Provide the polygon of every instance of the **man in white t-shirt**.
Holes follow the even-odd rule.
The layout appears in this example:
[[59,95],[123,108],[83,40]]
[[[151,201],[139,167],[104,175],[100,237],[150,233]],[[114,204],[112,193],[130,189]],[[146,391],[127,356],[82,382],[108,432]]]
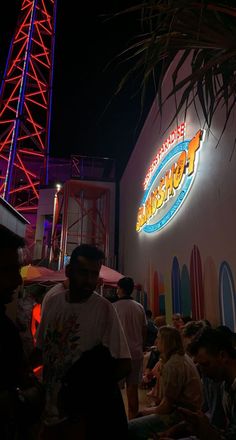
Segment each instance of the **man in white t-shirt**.
[[146,341],[147,327],[147,321],[145,311],[142,305],[134,300],[131,296],[134,288],[134,282],[132,278],[128,277],[123,277],[118,282],[117,294],[119,299],[114,305],[118,313],[128,344],[131,355],[131,359],[132,369],[125,379],[126,385],[126,391],[128,403],[128,415],[129,419],[135,418],[137,416],[139,408],[138,387],[142,380],[143,362],[143,353]]
[[[43,378],[46,388],[47,398],[45,424],[47,428],[41,438],[67,438],[77,438],[92,439],[95,434],[99,436],[99,428],[102,438],[117,438],[121,435],[126,435],[126,419],[125,424],[118,419],[123,416],[121,407],[116,414],[116,407],[112,408],[114,401],[108,401],[102,404],[102,398],[113,399],[115,394],[116,404],[119,399],[115,386],[119,380],[127,375],[131,366],[129,350],[125,336],[117,314],[111,303],[94,291],[96,287],[103,258],[103,252],[94,246],[84,244],[75,248],[71,256],[70,262],[66,269],[66,274],[69,280],[69,288],[65,289],[63,283],[44,303],[41,321],[37,334],[37,348],[42,351],[43,365]],[[63,407],[65,398],[61,395],[63,388],[62,384],[67,377],[73,378],[73,383],[67,383],[67,395],[69,390],[73,395],[68,398],[70,409]],[[99,346],[108,349],[104,358]],[[81,426],[80,422],[83,417],[84,435],[81,435]],[[85,404],[89,395],[89,409]],[[64,417],[67,421],[67,425],[61,423]],[[119,426],[123,425],[123,431],[119,433]],[[110,393],[114,385],[114,394]],[[81,411],[75,414],[79,406]],[[102,381],[102,389],[98,388]],[[71,409],[71,402],[75,403]],[[87,394],[85,390],[85,384],[87,388]],[[78,431],[75,430],[78,423]]]

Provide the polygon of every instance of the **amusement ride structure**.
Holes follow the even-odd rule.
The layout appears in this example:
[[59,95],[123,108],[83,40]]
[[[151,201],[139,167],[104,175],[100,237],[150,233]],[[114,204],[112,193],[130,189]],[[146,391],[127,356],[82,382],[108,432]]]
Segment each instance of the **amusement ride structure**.
[[[55,35],[57,4],[57,0],[22,0],[16,29],[12,39],[4,73],[1,79],[0,96],[0,194],[5,200],[30,221],[34,232],[32,243],[36,244],[37,258],[43,258],[43,242],[46,238],[50,252],[49,262],[58,257],[59,251],[60,269],[63,265],[64,256],[68,251],[68,236],[72,246],[82,242],[92,242],[103,248],[108,258],[112,258],[114,251],[108,244],[109,234],[113,233],[110,220],[111,216],[110,192],[109,188],[97,184],[96,180],[104,182],[114,182],[114,167],[111,159],[101,158],[94,160],[83,158],[77,155],[72,156],[69,167],[69,173],[64,177],[54,170],[51,161],[49,166],[50,132],[55,40]],[[53,174],[62,182],[60,209],[55,201],[46,209],[39,204],[40,190],[55,182]],[[78,208],[69,209],[73,202],[68,202],[68,197],[73,199]],[[59,243],[55,258],[55,240]],[[73,183],[69,183],[71,179],[78,179]],[[54,186],[54,190],[56,198],[58,193]],[[48,206],[50,198],[46,197]],[[64,172],[67,166],[63,164]],[[71,240],[71,230],[74,236]],[[50,224],[48,228],[48,219]]]
[[47,183],[47,175],[49,151],[49,144],[52,92],[53,70],[56,12],[56,0],[23,0],[17,25],[10,47],[5,70],[1,83],[0,94],[0,158],[1,164],[0,187],[0,194],[21,213],[31,213],[37,210],[39,195],[39,183]]

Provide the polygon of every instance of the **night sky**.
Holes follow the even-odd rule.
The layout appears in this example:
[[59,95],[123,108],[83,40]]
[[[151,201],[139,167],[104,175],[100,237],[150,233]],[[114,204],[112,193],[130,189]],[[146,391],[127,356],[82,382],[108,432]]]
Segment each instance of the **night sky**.
[[[129,15],[121,16],[117,18],[107,19],[111,14],[136,4],[136,0],[102,0],[93,4],[86,2],[78,4],[79,12],[71,4],[68,0],[58,0],[55,55],[51,133],[51,156],[68,157],[73,153],[84,155],[90,155],[116,158],[117,174],[120,177],[135,144],[153,99],[153,93],[151,89],[146,97],[144,109],[140,106],[140,77],[131,79],[119,95],[114,95],[120,81],[131,65],[127,62],[119,63],[117,55],[131,44],[135,35],[140,32],[139,16]],[[19,6],[20,0],[9,0],[5,3],[4,18],[2,13],[2,25],[0,31],[0,69],[2,74],[5,63],[10,40],[16,24],[17,13]]]

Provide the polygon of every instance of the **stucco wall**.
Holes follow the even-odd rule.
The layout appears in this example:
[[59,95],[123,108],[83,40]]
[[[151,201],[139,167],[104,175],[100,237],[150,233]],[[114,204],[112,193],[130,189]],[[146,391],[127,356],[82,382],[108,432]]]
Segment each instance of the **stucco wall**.
[[[148,234],[142,231],[136,232],[136,224],[138,208],[143,196],[143,181],[150,165],[159,148],[172,130],[185,119],[183,115],[167,129],[168,125],[174,114],[174,100],[170,98],[165,106],[161,120],[155,100],[122,178],[120,186],[120,264],[119,268],[121,272],[133,277],[137,283],[141,283],[149,295],[149,304],[158,314],[159,306],[156,302],[155,295],[165,294],[166,311],[169,316],[172,312],[173,304],[171,278],[173,259],[176,255],[179,264],[180,276],[184,264],[186,265],[190,276],[190,259],[194,244],[198,248],[201,259],[202,271],[202,285],[204,297],[204,317],[208,317],[214,324],[222,321],[219,303],[219,280],[220,268],[223,261],[227,262],[232,272],[233,280],[236,280],[236,205],[235,198],[236,176],[236,151],[233,155],[235,131],[235,111],[231,116],[228,126],[217,147],[224,121],[224,110],[219,110],[214,119],[210,134],[206,133],[205,140],[200,150],[198,166],[194,181],[189,193],[182,206],[172,220],[161,230],[152,234]],[[191,139],[200,128],[204,128],[200,111],[198,115],[192,105],[186,115],[186,134],[185,139]],[[235,326],[230,316],[230,323],[224,315],[224,323]],[[170,75],[166,80],[166,91],[170,89]],[[158,286],[154,285],[154,274],[155,270],[158,278]],[[220,295],[235,295],[223,291]]]

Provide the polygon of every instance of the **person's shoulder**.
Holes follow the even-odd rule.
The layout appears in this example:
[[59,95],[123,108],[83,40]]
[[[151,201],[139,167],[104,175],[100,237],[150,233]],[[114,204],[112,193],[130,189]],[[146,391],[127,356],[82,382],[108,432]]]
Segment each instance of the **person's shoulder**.
[[145,315],[146,316],[145,310],[142,304],[139,302],[135,300],[132,301],[133,305],[134,303],[134,307],[135,307],[143,312]]
[[183,354],[175,353],[173,354],[172,354],[168,360],[165,365],[166,365],[170,368],[175,368],[177,366],[181,365],[183,366],[185,362],[185,355]]
[[58,294],[66,290],[64,287],[63,283],[58,283],[48,290],[44,297],[44,300],[47,300],[54,295]]
[[53,303],[61,300],[66,291],[63,284],[61,283],[59,283],[48,291],[45,296],[43,301],[43,305],[45,308],[45,306],[49,307],[49,305],[53,304]]
[[56,284],[47,291],[46,295],[59,292],[65,290],[66,290],[63,283],[61,282]]
[[195,365],[193,360],[186,352],[183,357],[185,363],[189,364],[188,365],[196,367],[196,365]]
[[94,291],[90,298],[90,303],[95,303],[105,307],[109,307],[113,308],[113,304],[106,298],[95,291]]

